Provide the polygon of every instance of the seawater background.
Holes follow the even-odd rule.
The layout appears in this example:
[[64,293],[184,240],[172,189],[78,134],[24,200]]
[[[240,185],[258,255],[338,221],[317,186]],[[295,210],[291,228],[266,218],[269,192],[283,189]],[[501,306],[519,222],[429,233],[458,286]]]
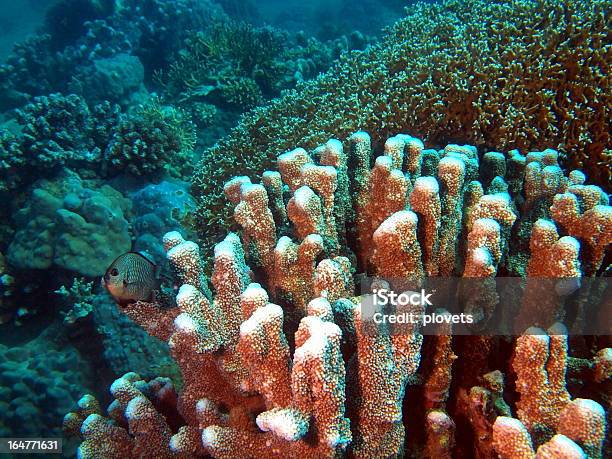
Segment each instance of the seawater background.
[[[404,1],[400,0],[360,0],[356,1],[346,0],[289,0],[285,1],[275,0],[254,1],[230,0],[218,0],[226,12],[236,19],[241,19],[256,24],[268,24],[296,30],[303,30],[311,35],[323,37],[353,30],[358,30],[370,34],[377,34],[384,26],[392,24],[403,12],[403,8],[414,2],[413,0]],[[63,0],[1,0],[0,5],[0,61],[4,61],[15,43],[23,40],[43,24],[47,9]],[[372,14],[372,9],[376,9],[376,14]]]
[[[180,385],[180,372],[169,356],[166,344],[151,338],[119,312],[107,294],[98,285],[98,277],[89,277],[83,280],[93,284],[79,293],[80,297],[68,296],[64,308],[55,290],[62,285],[70,286],[75,274],[55,269],[27,270],[18,275],[18,299],[11,312],[24,315],[0,320],[0,437],[60,436],[63,415],[73,409],[78,398],[85,393],[92,393],[106,406],[109,401],[108,388],[111,382],[128,370],[138,371],[143,377],[168,376]],[[329,0],[321,1],[285,0],[263,1],[217,0],[231,18],[258,26],[271,25],[294,33],[298,31],[323,41],[336,39],[356,31],[371,37],[379,36],[382,28],[391,24],[402,15],[404,7],[412,3],[399,0]],[[132,216],[137,214],[139,218],[130,219],[131,230],[146,235],[144,240],[132,241],[136,248],[143,244],[153,251],[161,233],[181,228],[175,210],[185,217],[193,207],[186,182],[148,183],[146,178],[135,185],[124,179],[109,181],[110,185],[122,191],[124,196],[108,198],[78,177],[67,176],[63,183],[78,193],[89,194],[91,201],[99,203],[111,198],[115,207],[131,206]],[[63,2],[77,16],[89,0],[0,0],[0,63],[5,61],[13,46],[42,31],[49,22],[46,11]],[[25,190],[10,192],[4,207],[10,207],[8,218],[14,232],[23,229],[12,220],[19,208],[28,209],[22,225],[39,217],[40,201],[31,201],[32,186]],[[67,326],[63,314],[79,300],[93,305],[93,313]],[[2,242],[0,256],[5,255],[12,236],[0,235]],[[72,456],[75,446],[73,441],[65,443],[65,456]],[[0,126],[12,117],[11,110],[0,113]],[[53,193],[56,185],[52,183],[37,189]],[[97,177],[96,189],[105,183]],[[162,253],[154,253],[159,261]],[[4,288],[0,281],[0,294]]]
[[24,40],[27,36],[35,31],[42,23],[44,19],[46,9],[54,2],[47,0],[23,0],[15,1],[5,0],[0,3],[0,60],[4,61],[10,52],[14,43]]

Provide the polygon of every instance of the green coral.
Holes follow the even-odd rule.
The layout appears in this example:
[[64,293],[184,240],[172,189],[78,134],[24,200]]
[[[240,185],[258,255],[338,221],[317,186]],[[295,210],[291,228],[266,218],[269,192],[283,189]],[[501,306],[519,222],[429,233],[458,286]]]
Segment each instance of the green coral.
[[166,74],[158,73],[156,79],[163,87],[167,98],[183,100],[202,95],[202,87],[215,88],[220,81],[239,78],[258,79],[257,85],[261,86],[260,91],[270,94],[271,81],[275,80],[281,72],[279,56],[286,46],[286,36],[273,28],[256,28],[246,23],[234,21],[217,21],[204,31],[195,32],[185,40],[185,49],[180,51]]
[[611,157],[609,151],[611,93],[607,39],[609,2],[602,0],[587,2],[572,0],[561,3],[552,0],[520,1],[448,0],[439,4],[417,4],[412,6],[408,16],[392,27],[381,42],[363,51],[344,55],[327,74],[304,84],[267,106],[249,112],[228,137],[204,153],[193,179],[194,194],[199,199],[198,224],[204,244],[217,241],[228,226],[230,211],[223,197],[223,182],[235,175],[256,175],[271,167],[278,154],[295,147],[313,148],[333,136],[345,137],[359,129],[371,131],[376,145],[399,131],[423,138],[428,146],[442,146],[448,143],[470,143],[482,148],[535,150],[552,147],[564,153],[566,167],[582,167],[592,181],[609,187]]
[[59,94],[52,94],[47,97],[39,97],[22,109],[17,110],[17,118],[22,128],[21,136],[22,142],[21,149],[30,166],[46,169],[60,165],[77,158],[86,158],[95,147],[88,135],[91,125],[89,108],[83,99],[73,93],[66,96]]
[[61,297],[63,302],[69,305],[69,309],[62,313],[64,319],[64,323],[69,324],[73,324],[77,321],[90,315],[94,308],[93,304],[95,296],[93,292],[93,281],[88,282],[83,278],[78,277],[73,279],[72,285],[68,288],[63,285],[54,292]]
[[223,99],[230,105],[245,110],[255,107],[263,102],[263,95],[257,83],[252,78],[235,78],[227,81],[221,87],[221,94]]
[[119,107],[108,102],[97,105],[90,109],[82,98],[74,94],[65,95],[57,93],[35,99],[17,111],[16,134],[0,131],[0,190],[12,190],[28,184],[40,176],[58,172],[64,166],[76,169],[88,169],[95,172],[99,169],[99,159],[111,136],[112,131],[119,117]]
[[113,260],[131,247],[131,236],[129,230],[128,217],[131,203],[121,193],[109,186],[94,187],[69,170],[65,170],[52,180],[42,180],[36,183],[26,201],[26,205],[13,214],[13,221],[17,230],[6,252],[8,263],[17,270],[29,270],[62,269],[78,273],[83,276],[92,277],[102,275]]
[[13,134],[7,131],[0,130],[0,191],[6,191],[15,188],[17,185],[19,177],[17,173],[19,169],[23,168],[26,163],[24,156],[21,153],[19,141]]
[[[303,33],[292,34],[270,27],[255,27],[244,22],[224,20],[213,22],[206,30],[193,32],[185,41],[185,46],[177,55],[167,71],[156,73],[155,79],[162,88],[162,93],[167,100],[182,104],[189,111],[191,102],[204,98],[218,105],[223,104],[243,109],[280,95],[281,91],[294,87],[296,83],[313,77],[330,66],[332,61],[342,52],[366,43],[368,39],[354,40],[346,37],[323,43],[311,38],[306,38]],[[239,89],[247,92],[247,96],[237,98]]]
[[192,110],[191,111],[193,118],[195,124],[199,127],[206,127],[212,123],[214,119],[218,112],[217,108],[215,105],[203,102],[193,102],[191,105]]
[[125,172],[135,175],[158,175],[164,171],[173,172],[181,169],[192,152],[196,139],[195,127],[189,115],[180,109],[169,106],[162,105],[159,99],[153,98],[148,103],[141,106],[133,113],[122,117],[104,154],[104,161],[108,172]]

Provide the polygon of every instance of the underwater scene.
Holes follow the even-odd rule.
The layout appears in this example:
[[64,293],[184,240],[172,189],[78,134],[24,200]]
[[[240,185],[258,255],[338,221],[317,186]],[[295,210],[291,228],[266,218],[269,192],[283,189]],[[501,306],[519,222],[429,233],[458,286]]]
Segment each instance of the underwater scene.
[[612,186],[612,0],[0,0],[0,458],[167,458],[268,459],[371,458],[546,459],[611,458],[612,350],[612,208],[608,199]]

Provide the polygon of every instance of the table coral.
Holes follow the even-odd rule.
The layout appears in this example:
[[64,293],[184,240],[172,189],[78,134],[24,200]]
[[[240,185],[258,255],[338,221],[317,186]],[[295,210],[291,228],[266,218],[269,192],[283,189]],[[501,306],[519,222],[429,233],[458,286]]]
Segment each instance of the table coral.
[[549,147],[560,150],[565,167],[582,169],[592,182],[608,188],[610,181],[610,91],[609,52],[606,44],[610,7],[607,1],[516,1],[512,2],[472,0],[411,4],[407,16],[390,29],[382,41],[362,52],[345,55],[330,71],[266,106],[249,112],[228,137],[206,152],[194,176],[194,193],[199,199],[200,232],[203,240],[219,240],[230,220],[231,208],[223,201],[222,186],[232,175],[259,174],[271,167],[277,155],[298,145],[312,149],[332,136],[346,136],[358,129],[370,130],[375,144],[383,144],[388,137],[398,132],[409,132],[440,148],[450,142],[474,144],[483,149],[542,149]]
[[[566,378],[569,348],[566,328],[558,324],[546,324],[548,331],[533,328],[520,330],[513,344],[511,366],[495,353],[501,341],[489,336],[453,336],[448,327],[439,327],[442,337],[423,336],[419,324],[374,324],[367,316],[368,289],[356,298],[355,273],[391,276],[401,288],[413,288],[438,269],[448,275],[490,279],[498,273],[524,275],[548,229],[554,243],[564,230],[552,221],[555,197],[578,193],[571,181],[579,174],[558,175],[557,155],[554,151],[500,154],[487,158],[503,176],[490,177],[472,146],[449,145],[440,150],[425,150],[423,142],[406,135],[395,136],[376,159],[368,133],[356,132],[343,143],[335,138],[313,150],[295,149],[278,157],[279,174],[267,170],[260,185],[245,176],[236,177],[224,186],[241,232],[231,233],[215,246],[210,289],[198,245],[171,231],[162,240],[179,287],[175,306],[167,306],[168,298],[151,303],[135,302],[120,309],[150,334],[166,341],[183,374],[183,390],[178,394],[168,380],[158,378],[148,382],[130,372],[111,385],[113,399],[106,416],[81,407],[65,417],[66,429],[74,432],[80,423],[81,457],[187,457],[246,458],[268,456],[285,458],[360,457],[396,457],[408,451],[418,456],[427,451],[445,457],[461,451],[462,457],[533,457],[535,451],[548,458],[556,452],[600,454],[606,425],[602,407],[594,400],[571,397]],[[533,214],[533,202],[522,197],[530,190],[525,166],[532,161],[541,169],[553,167],[557,182],[541,213]],[[572,247],[547,268],[549,277],[564,277],[568,265],[582,273],[585,258],[595,273],[601,267],[579,241],[592,235],[579,233]],[[398,184],[391,197],[374,204],[388,180]],[[424,314],[424,307],[406,305],[400,312]],[[513,383],[506,390],[501,369],[512,375]],[[600,190],[587,194],[599,202],[606,195]],[[519,225],[533,228],[532,234],[512,231]],[[532,254],[521,253],[531,237],[534,249]],[[363,214],[376,217],[376,225],[367,225]],[[421,365],[422,351],[428,348],[429,363]],[[436,243],[447,247],[436,260]],[[503,400],[505,395],[515,398],[512,408]],[[600,212],[606,225],[609,212]]]

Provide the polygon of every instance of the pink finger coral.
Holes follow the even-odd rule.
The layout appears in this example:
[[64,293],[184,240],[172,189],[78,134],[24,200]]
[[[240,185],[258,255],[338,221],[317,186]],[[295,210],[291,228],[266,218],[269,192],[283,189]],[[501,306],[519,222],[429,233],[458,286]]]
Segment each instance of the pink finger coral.
[[[440,150],[427,150],[415,138],[401,134],[388,141],[377,158],[368,134],[358,131],[343,142],[333,139],[311,152],[298,148],[278,157],[280,173],[266,172],[262,184],[237,176],[224,187],[241,231],[229,234],[214,247],[210,290],[197,245],[172,232],[163,238],[168,259],[181,286],[173,304],[139,302],[124,307],[124,312],[149,332],[167,342],[182,371],[183,387],[178,394],[169,382],[158,379],[147,383],[131,373],[118,380],[110,390],[115,400],[108,409],[109,422],[87,403],[66,417],[67,430],[74,432],[81,421],[81,457],[168,457],[246,458],[268,456],[285,458],[396,457],[408,450],[416,456],[503,457],[545,457],[562,448],[595,456],[601,453],[605,419],[597,401],[573,398],[568,387],[569,347],[566,328],[559,324],[520,330],[512,347],[493,336],[454,336],[452,326],[437,326],[438,336],[424,336],[418,324],[374,326],[364,305],[373,296],[356,288],[355,282],[364,275],[377,275],[405,290],[418,288],[430,276],[438,274],[489,281],[501,273],[553,277],[583,274],[582,267],[598,272],[601,260],[582,249],[599,234],[599,225],[565,237],[567,228],[552,221],[559,195],[600,202],[607,197],[601,190],[581,194],[562,173],[554,151],[489,155],[488,160],[502,176],[490,177],[472,146],[450,145]],[[527,182],[535,177],[526,173],[526,163],[536,170],[550,168],[555,184],[544,193],[536,193]],[[500,300],[460,287],[483,322],[488,316],[487,301]],[[94,456],[95,446],[105,436],[117,445]],[[423,316],[424,306],[405,305],[401,312]],[[552,253],[550,248],[567,240],[568,249]],[[606,225],[610,213],[600,212]],[[505,387],[503,371],[512,384]]]

